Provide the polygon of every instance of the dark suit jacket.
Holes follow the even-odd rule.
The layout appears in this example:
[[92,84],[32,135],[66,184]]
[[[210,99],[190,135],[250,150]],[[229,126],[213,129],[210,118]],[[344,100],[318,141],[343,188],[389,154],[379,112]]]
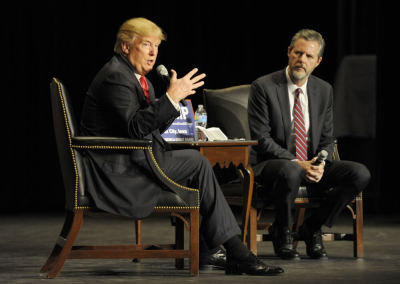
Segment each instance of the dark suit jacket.
[[[257,168],[261,168],[262,162],[271,159],[296,159],[295,154],[288,151],[288,145],[291,132],[290,110],[287,86],[287,81],[284,69],[264,76],[259,78],[252,83],[249,99],[248,110],[248,117],[250,130],[252,139],[258,140],[258,145],[254,147],[256,154],[256,162],[255,173],[258,174]],[[312,75],[308,79],[307,87],[310,121],[310,135],[311,140],[309,152],[309,157],[315,156],[320,150],[324,149],[328,151],[330,160],[333,150],[333,90],[330,84]]]
[[[115,55],[98,73],[90,86],[86,96],[82,114],[81,127],[81,135],[98,136],[129,137],[137,139],[149,139],[153,141],[153,152],[159,165],[163,167],[163,153],[169,149],[169,145],[163,139],[160,134],[180,115],[165,95],[156,100],[152,84],[148,81],[150,95],[152,100],[149,105],[139,82],[135,77],[134,68],[127,59],[119,55]],[[145,156],[144,151],[103,153],[88,151],[85,161],[85,173],[87,186],[90,194],[97,207],[109,212],[126,216],[141,218],[150,214],[157,202],[161,188],[155,181]]]

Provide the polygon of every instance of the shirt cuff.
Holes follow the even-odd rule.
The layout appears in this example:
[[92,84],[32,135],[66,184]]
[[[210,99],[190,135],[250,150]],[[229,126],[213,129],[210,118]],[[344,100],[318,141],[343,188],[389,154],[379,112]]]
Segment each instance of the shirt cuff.
[[167,92],[166,91],[166,95],[167,97],[170,101],[177,111],[180,111],[180,106],[178,102],[178,104],[173,101]]

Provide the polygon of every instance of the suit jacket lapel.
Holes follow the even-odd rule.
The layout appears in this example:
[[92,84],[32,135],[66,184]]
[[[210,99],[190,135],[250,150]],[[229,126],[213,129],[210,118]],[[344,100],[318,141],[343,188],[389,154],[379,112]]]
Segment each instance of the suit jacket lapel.
[[311,148],[311,153],[315,153],[317,147],[319,142],[317,137],[318,121],[318,103],[319,101],[318,94],[316,86],[312,77],[310,75],[307,85],[308,100],[309,104],[310,126],[310,133],[309,137],[311,138],[311,144],[310,142]]
[[[117,55],[119,59],[120,60],[124,62],[132,71],[133,73],[132,75],[135,77],[134,80],[133,80],[136,87],[139,91],[140,97],[140,104],[143,105],[144,101],[147,105],[148,103],[146,97],[139,81],[136,77],[135,73],[138,73],[135,68],[129,61],[126,57],[119,55]],[[147,78],[145,79],[147,80],[149,87],[149,91],[151,100],[153,100],[155,98],[154,94],[154,90],[151,84]]]
[[144,103],[148,104],[146,97],[139,81],[139,80],[136,79],[136,77],[134,78],[135,86],[136,86],[138,90],[140,95],[139,96],[140,104],[143,106]]
[[[149,89],[150,100],[152,103],[155,99],[155,91],[153,86],[151,82],[146,78],[146,79],[148,83]],[[144,95],[144,92],[143,93]]]
[[283,124],[284,127],[285,139],[286,146],[288,146],[289,140],[291,133],[290,107],[289,100],[289,96],[287,86],[287,82],[285,72],[286,72],[286,68],[282,71],[282,76],[276,87],[277,87],[277,98],[279,102],[280,106]]

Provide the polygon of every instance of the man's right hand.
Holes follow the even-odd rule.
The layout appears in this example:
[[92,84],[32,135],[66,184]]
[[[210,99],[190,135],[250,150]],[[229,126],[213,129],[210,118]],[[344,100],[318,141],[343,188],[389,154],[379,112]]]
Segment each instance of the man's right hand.
[[171,69],[171,74],[172,74],[167,92],[170,97],[174,102],[179,103],[179,101],[185,99],[187,96],[195,94],[195,90],[200,87],[204,85],[204,81],[201,80],[207,77],[205,73],[193,77],[199,70],[196,67],[192,70],[183,77],[179,79],[177,78],[177,74],[175,70]]

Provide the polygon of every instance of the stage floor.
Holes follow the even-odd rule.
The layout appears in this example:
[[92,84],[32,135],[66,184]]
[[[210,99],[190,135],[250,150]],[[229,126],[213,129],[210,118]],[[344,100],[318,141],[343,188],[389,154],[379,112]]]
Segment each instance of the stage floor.
[[[57,213],[28,213],[8,215],[0,215],[0,283],[69,283],[209,283],[268,283],[400,283],[400,248],[399,244],[400,226],[400,216],[364,216],[364,236],[365,256],[362,260],[353,258],[352,242],[345,241],[335,242],[326,242],[325,246],[329,256],[329,260],[321,261],[308,259],[305,253],[305,246],[303,242],[299,243],[298,250],[302,257],[300,261],[284,261],[274,256],[271,242],[258,243],[259,254],[266,263],[283,267],[286,272],[278,276],[226,276],[222,270],[202,271],[199,277],[190,277],[186,265],[184,270],[175,270],[173,259],[144,259],[139,263],[134,263],[128,259],[67,260],[58,278],[48,280],[38,272],[46,260],[62,227],[64,214]],[[91,244],[130,243],[134,241],[134,225],[130,219],[103,215],[101,216],[87,216],[76,244]],[[168,216],[157,216],[143,221],[143,243],[150,243],[160,236],[166,242],[172,241],[173,233]],[[351,232],[351,219],[345,212],[336,226],[328,231],[338,231]]]

